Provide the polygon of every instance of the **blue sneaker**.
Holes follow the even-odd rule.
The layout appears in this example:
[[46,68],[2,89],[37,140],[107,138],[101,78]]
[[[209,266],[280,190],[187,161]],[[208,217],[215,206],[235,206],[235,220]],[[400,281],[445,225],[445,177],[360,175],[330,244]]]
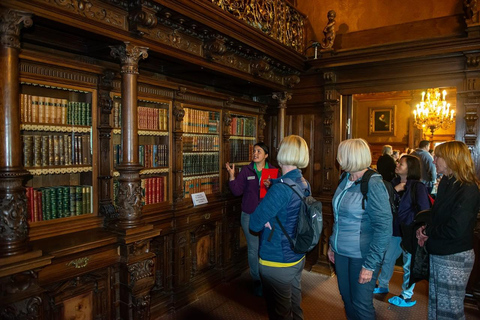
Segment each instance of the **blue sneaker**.
[[375,289],[374,287],[373,293],[376,294],[384,294],[389,293],[389,289],[388,288],[376,287]]
[[399,296],[395,296],[389,299],[388,302],[391,304],[401,307],[411,307],[416,304],[417,301],[411,301],[411,299],[403,299],[405,298],[401,295]]

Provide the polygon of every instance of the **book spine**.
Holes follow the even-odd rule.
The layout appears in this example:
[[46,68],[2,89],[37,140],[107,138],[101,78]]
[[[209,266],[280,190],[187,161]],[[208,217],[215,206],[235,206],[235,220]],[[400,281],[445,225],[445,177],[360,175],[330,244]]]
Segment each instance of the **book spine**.
[[61,102],[61,123],[63,124],[67,124],[68,122],[68,100],[64,99],[62,99]]
[[37,190],[37,197],[38,201],[37,206],[37,214],[35,217],[35,221],[42,221],[43,211],[43,193],[42,189],[38,189],[40,190]]
[[23,140],[23,162],[25,167],[32,167],[33,165],[33,136],[31,135],[24,135],[22,136]]
[[73,216],[78,215],[76,209],[77,208],[76,203],[76,187],[74,186],[70,186],[69,188],[70,206],[70,215]]
[[40,167],[42,164],[42,155],[41,150],[42,140],[42,136],[38,134],[34,134],[33,137],[33,166],[38,167]]
[[86,186],[82,186],[82,214],[90,213],[89,212],[88,206],[89,202],[87,199],[88,195],[87,191],[88,187]]
[[83,202],[82,204],[83,198],[82,187],[80,186],[76,186],[75,194],[76,196],[76,215],[81,215],[84,213],[83,210]]

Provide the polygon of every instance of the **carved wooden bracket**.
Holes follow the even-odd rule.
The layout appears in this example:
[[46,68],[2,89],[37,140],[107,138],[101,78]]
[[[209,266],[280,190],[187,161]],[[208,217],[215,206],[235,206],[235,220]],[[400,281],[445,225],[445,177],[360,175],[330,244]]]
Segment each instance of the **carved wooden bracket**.
[[155,28],[158,22],[157,13],[157,7],[154,7],[150,2],[143,0],[138,0],[134,2],[130,7],[128,19],[129,21],[129,27],[130,31],[136,32],[138,35],[142,36],[147,33],[148,34],[151,29]]
[[20,49],[20,31],[22,27],[30,27],[33,23],[31,18],[31,14],[24,12],[9,9],[0,7],[0,45],[6,47]]
[[129,41],[124,41],[125,45],[115,46],[110,46],[111,50],[111,56],[115,58],[119,58],[121,61],[121,73],[138,74],[138,62],[141,58],[146,59],[148,56],[147,49],[149,48],[132,45]]
[[336,74],[333,72],[324,72],[323,75],[323,79],[324,79],[326,83],[335,83],[336,81]]
[[281,108],[282,109],[287,107],[287,101],[291,99],[292,98],[292,94],[288,92],[284,91],[286,92],[276,92],[272,94],[272,98],[279,101],[279,108]]
[[465,143],[470,147],[474,147],[476,144],[477,138],[477,134],[476,125],[478,118],[478,106],[474,106],[470,107],[467,107],[465,113],[466,128],[465,139]]
[[207,59],[214,60],[216,55],[223,55],[227,50],[227,48],[225,44],[225,38],[221,37],[222,36],[218,36],[206,41],[203,47],[204,47],[204,54]]
[[467,67],[469,70],[472,69],[478,69],[480,66],[480,54],[476,53],[478,54],[465,54],[465,55],[467,59],[466,64],[467,62]]
[[479,9],[478,0],[463,0],[463,5],[465,21],[468,27],[472,26],[477,25],[480,23],[480,14]]
[[261,76],[269,71],[270,71],[270,64],[266,61],[264,59],[258,58],[257,59],[253,61],[250,65],[251,73],[255,76]]
[[285,77],[284,78],[284,83],[287,87],[292,88],[300,82],[300,77],[296,75],[289,75]]

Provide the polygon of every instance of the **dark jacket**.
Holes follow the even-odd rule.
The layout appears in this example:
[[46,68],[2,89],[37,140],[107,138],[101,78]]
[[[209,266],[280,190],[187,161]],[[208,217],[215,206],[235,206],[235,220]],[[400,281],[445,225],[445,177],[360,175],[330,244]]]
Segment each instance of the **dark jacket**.
[[[281,182],[281,178],[289,178],[298,183],[304,191],[305,196],[310,195],[307,182],[298,168],[289,172],[277,179],[271,179],[272,183],[265,197],[255,211],[250,217],[250,229],[255,232],[263,231],[260,240],[259,257],[265,261],[280,263],[274,266],[283,266],[280,264],[300,261],[304,255],[296,253],[291,249],[290,244],[288,240],[282,231],[275,217],[279,219],[289,235],[293,236],[296,228],[300,206],[300,199],[291,188]],[[272,231],[264,226],[268,221],[272,227]]]
[[[242,202],[241,207],[243,212],[250,214],[254,212],[261,200],[260,197],[260,193],[259,180],[253,166],[253,161],[248,165],[243,167],[237,177],[233,180],[229,182],[229,186],[231,191],[235,196],[239,196],[243,194]],[[276,168],[269,164],[270,169]]]
[[421,171],[422,169],[421,176],[422,182],[426,184],[427,186],[432,187],[434,183],[436,180],[436,168],[433,162],[433,158],[428,151],[418,148],[411,154],[415,156],[416,156],[420,159],[421,165]]
[[472,249],[473,245],[474,229],[477,217],[480,207],[480,192],[477,184],[462,184],[453,177],[444,176],[439,184],[437,196],[431,212],[431,222],[426,227],[425,232],[428,237],[426,244],[428,252],[435,255],[446,255],[458,253]]
[[[395,194],[398,206],[396,217],[394,217],[393,226],[393,236],[402,236],[401,231],[400,224],[408,225],[412,223],[416,214],[421,211],[430,209],[430,202],[426,186],[418,180],[407,180],[404,191],[399,192],[395,191]],[[397,186],[400,182],[400,177],[397,177],[392,180],[393,187]],[[414,198],[411,193],[413,184],[415,184],[415,189],[416,195]],[[416,205],[413,204],[412,199],[415,198],[417,203]]]
[[395,176],[396,163],[394,159],[390,155],[386,154],[380,156],[377,162],[377,171],[382,175],[383,179],[390,182]]

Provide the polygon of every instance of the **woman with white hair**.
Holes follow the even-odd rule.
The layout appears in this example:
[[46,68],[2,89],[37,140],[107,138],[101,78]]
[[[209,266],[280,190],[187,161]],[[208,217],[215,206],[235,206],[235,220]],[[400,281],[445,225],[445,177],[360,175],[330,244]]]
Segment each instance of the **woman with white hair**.
[[305,262],[305,254],[293,252],[289,241],[283,232],[278,220],[292,239],[295,233],[301,203],[301,199],[289,186],[282,182],[286,177],[298,184],[306,197],[311,194],[310,185],[303,177],[300,169],[309,166],[309,155],[307,143],[304,139],[296,135],[289,135],[282,140],[277,157],[278,163],[282,171],[282,176],[277,179],[270,179],[271,184],[265,197],[250,217],[250,229],[255,232],[262,232],[260,243],[260,254],[259,267],[263,288],[263,292],[267,305],[267,309],[270,319],[303,319],[303,312],[301,308],[301,275]]
[[347,319],[375,319],[375,312],[373,304],[373,291],[384,254],[392,234],[392,216],[388,193],[380,174],[376,173],[371,176],[368,182],[368,190],[366,203],[362,207],[363,197],[360,186],[362,178],[371,164],[371,154],[370,149],[366,141],[362,139],[351,139],[340,142],[338,149],[337,159],[342,169],[346,171],[335,193],[332,203],[334,218],[333,232],[331,237],[328,252],[329,259],[335,266],[339,290],[344,302]]

